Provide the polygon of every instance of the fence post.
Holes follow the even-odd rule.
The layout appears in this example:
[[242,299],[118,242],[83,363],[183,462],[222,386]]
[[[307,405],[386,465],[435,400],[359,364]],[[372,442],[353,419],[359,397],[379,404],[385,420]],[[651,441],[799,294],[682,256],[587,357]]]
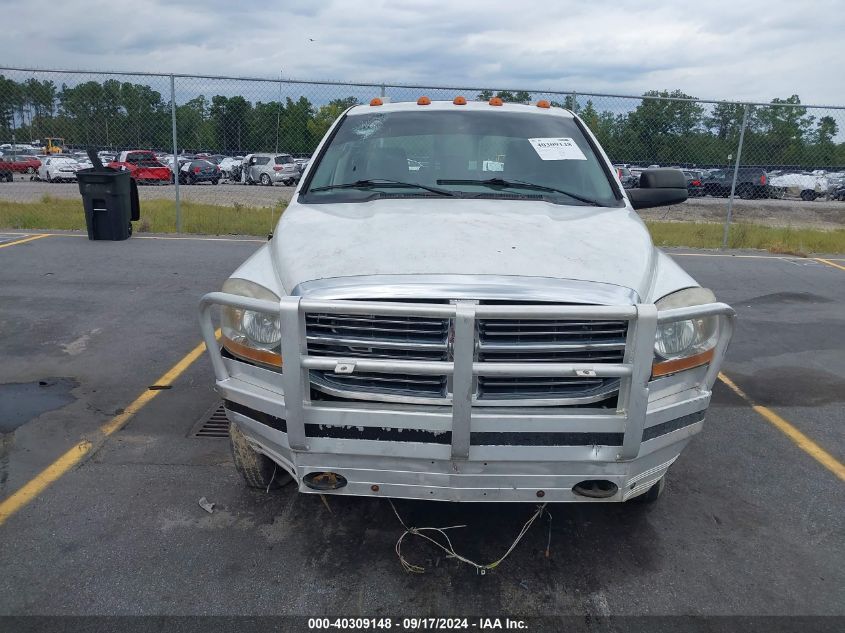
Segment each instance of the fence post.
[[277,119],[275,139],[275,153],[279,153],[279,148],[280,120],[282,108],[282,84],[283,78],[282,73],[282,69],[280,69],[279,82],[279,93],[277,113]]
[[738,175],[738,170],[740,163],[749,108],[749,105],[745,104],[744,108],[736,159],[734,168],[726,218],[723,232],[722,249],[726,249],[728,244],[729,232],[732,215],[732,210],[735,193],[736,183]]
[[380,89],[380,96],[383,100],[385,98],[386,94],[386,88],[385,84],[381,84]]
[[174,74],[170,74],[171,101],[172,135],[173,155],[173,162],[171,166],[173,170],[175,189],[176,232],[182,233],[182,222],[180,200],[179,175],[180,170],[178,161],[176,105]]

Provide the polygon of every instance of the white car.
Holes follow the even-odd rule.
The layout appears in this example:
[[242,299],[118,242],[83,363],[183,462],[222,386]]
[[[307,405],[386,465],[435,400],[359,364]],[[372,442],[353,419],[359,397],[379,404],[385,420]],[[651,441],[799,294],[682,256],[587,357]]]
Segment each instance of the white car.
[[219,162],[218,167],[220,168],[222,176],[227,179],[231,177],[231,172],[233,167],[237,166],[239,167],[241,163],[243,157],[225,157]]
[[71,157],[63,156],[48,156],[42,160],[41,165],[38,170],[38,178],[49,182],[76,181],[76,172],[82,167],[77,160]]
[[[300,492],[470,502],[623,502],[639,497],[653,502],[665,485],[666,474],[690,440],[702,430],[713,387],[732,332],[734,312],[655,246],[636,209],[681,203],[687,198],[686,180],[678,169],[645,170],[638,189],[624,190],[593,133],[576,114],[541,101],[535,106],[479,102],[383,103],[350,107],[332,125],[270,238],[200,305],[200,324],[228,418],[235,465],[249,486],[265,489],[293,481]],[[424,147],[430,154],[426,169],[413,171],[406,157]],[[213,306],[219,306],[222,337],[217,340]],[[483,169],[493,160],[502,170]]]

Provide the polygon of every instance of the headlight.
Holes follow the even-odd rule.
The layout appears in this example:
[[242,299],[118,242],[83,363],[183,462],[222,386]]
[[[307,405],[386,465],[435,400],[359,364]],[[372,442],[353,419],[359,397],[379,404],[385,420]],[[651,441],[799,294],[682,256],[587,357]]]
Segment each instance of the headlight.
[[[719,334],[718,329],[719,317],[704,317],[693,319],[669,322],[657,325],[655,348],[655,356],[652,373],[652,377],[658,377],[707,364],[712,361]],[[656,302],[657,311],[713,303],[717,300],[711,290],[702,288],[691,288],[676,292]]]
[[[262,364],[277,367],[282,367],[280,318],[278,311],[274,313],[266,313],[224,306],[222,312],[222,338],[224,347],[235,356]],[[232,278],[223,283],[223,292],[264,300],[279,302],[279,297],[264,287],[243,279]]]

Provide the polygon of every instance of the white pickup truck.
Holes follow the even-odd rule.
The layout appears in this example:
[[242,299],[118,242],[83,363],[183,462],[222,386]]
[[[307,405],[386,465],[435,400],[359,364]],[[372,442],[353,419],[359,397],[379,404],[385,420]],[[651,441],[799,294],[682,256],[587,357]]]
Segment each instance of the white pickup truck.
[[[732,333],[733,310],[704,289],[655,246],[634,209],[683,202],[688,192],[680,170],[646,170],[637,189],[623,190],[596,139],[576,115],[542,101],[534,106],[479,102],[433,102],[424,97],[417,102],[384,104],[378,99],[345,111],[324,137],[270,240],[200,303],[200,322],[228,417],[235,464],[249,486],[265,488],[293,480],[301,492],[459,501],[624,501],[634,498],[657,499],[667,471],[702,425],[714,382]],[[214,330],[217,306],[222,332]],[[422,165],[409,170],[409,157]]]

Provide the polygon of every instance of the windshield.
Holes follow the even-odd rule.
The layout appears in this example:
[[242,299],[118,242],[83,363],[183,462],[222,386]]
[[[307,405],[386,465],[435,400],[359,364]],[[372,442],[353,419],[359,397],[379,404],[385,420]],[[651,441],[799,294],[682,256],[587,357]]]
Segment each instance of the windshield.
[[154,154],[150,153],[136,152],[127,154],[126,162],[142,166],[160,166],[160,163]]
[[[561,204],[596,204],[602,206],[620,206],[615,191],[598,158],[574,119],[544,113],[465,110],[453,111],[436,110],[377,113],[348,116],[343,120],[318,164],[304,196],[304,201],[311,203],[365,201],[375,198],[443,195],[443,189],[458,197],[542,199]],[[423,187],[436,187],[441,194]]]

